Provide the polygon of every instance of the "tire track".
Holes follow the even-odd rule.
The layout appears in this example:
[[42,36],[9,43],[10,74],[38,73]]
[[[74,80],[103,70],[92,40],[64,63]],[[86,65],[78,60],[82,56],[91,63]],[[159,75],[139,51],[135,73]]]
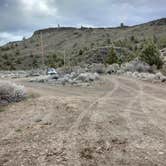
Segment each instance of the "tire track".
[[[73,155],[72,159],[74,165],[78,166],[82,165],[81,164],[79,160],[78,161],[79,155],[77,152],[77,141],[76,137],[77,139],[77,134],[79,126],[81,123],[83,119],[87,114],[92,112],[93,111],[92,107],[96,106],[105,98],[112,95],[118,90],[119,86],[119,82],[114,79],[111,81],[113,82],[113,86],[114,86],[112,90],[107,92],[102,96],[96,100],[91,103],[88,108],[83,111],[76,120],[69,130],[69,131],[64,139],[68,138],[67,139],[67,142],[70,142],[71,141],[70,145],[69,149],[70,147],[70,154],[72,151],[72,157]],[[109,166],[109,165],[106,161],[107,165],[108,166]],[[74,159],[76,160],[73,161],[73,159]]]
[[[141,91],[140,98],[140,103],[141,109],[145,115],[149,123],[153,125],[158,128],[158,129],[166,134],[165,129],[165,127],[161,127],[161,120],[160,122],[160,126],[158,121],[157,123],[156,119],[155,121],[156,117],[156,113],[154,116],[154,112],[152,112],[148,110],[149,108],[150,107],[152,109],[154,109],[150,106],[148,106],[145,104],[146,99],[145,99],[144,95],[145,95],[143,91],[143,87],[141,85],[140,87]],[[156,98],[149,96],[147,96],[147,93],[146,96],[153,99],[157,99]],[[154,117],[151,117],[152,116]]]
[[[123,86],[123,84],[119,82],[118,78],[116,81],[117,83],[118,81],[118,86],[116,87],[112,93],[108,93],[107,95],[102,98],[101,98],[100,102],[96,105],[95,104],[95,109],[94,107],[91,114],[96,113],[96,111],[99,111],[103,110],[105,108],[101,109],[103,108],[101,106],[100,110],[97,109],[97,107],[101,104],[99,103],[103,100],[106,100],[108,104],[110,99],[113,100],[115,98],[117,90],[121,88],[126,91],[126,87],[127,87],[128,92],[129,91],[133,90],[135,94],[135,89],[129,88],[131,87],[126,86]],[[137,131],[136,127],[132,125],[133,123],[133,121],[131,117],[130,113],[131,112],[125,111],[124,112],[126,115],[125,119],[128,119],[129,118],[128,124],[128,128],[130,128],[130,133],[133,133],[133,131]],[[104,160],[106,166],[110,166],[111,161],[112,163],[113,158],[109,158],[111,157],[105,152],[104,151],[102,158],[102,160]],[[128,106],[130,108],[135,103],[139,97],[140,93],[141,92],[137,91],[138,94],[133,98],[132,99],[125,107],[126,107],[126,110],[128,110]],[[94,133],[94,132],[98,133],[97,132],[95,128],[96,125],[91,122],[89,125],[88,129]],[[107,132],[111,135],[113,134],[106,128],[109,127],[104,123],[102,123],[102,126],[100,126],[104,129],[102,130],[107,130]],[[112,95],[113,93],[114,95],[114,96]],[[111,109],[111,104],[110,107]],[[127,112],[127,114],[125,113]]]
[[86,109],[82,112],[74,123],[69,130],[68,136],[69,135],[74,131],[72,130],[76,130],[79,126],[79,125],[84,117],[91,111],[91,108],[97,104],[99,104],[102,100],[108,96],[110,96],[114,94],[117,90],[119,87],[119,82],[114,79],[113,81],[114,87],[111,91],[110,93],[110,91],[106,92],[103,96],[92,102],[87,109]]

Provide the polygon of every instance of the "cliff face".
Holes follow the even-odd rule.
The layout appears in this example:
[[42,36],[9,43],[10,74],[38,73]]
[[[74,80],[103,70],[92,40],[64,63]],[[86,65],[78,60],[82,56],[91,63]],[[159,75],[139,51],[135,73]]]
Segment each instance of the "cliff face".
[[64,31],[71,30],[75,30],[78,28],[70,27],[61,27],[57,28],[51,28],[43,29],[35,31],[33,35],[38,35],[42,33],[51,33],[59,31]]

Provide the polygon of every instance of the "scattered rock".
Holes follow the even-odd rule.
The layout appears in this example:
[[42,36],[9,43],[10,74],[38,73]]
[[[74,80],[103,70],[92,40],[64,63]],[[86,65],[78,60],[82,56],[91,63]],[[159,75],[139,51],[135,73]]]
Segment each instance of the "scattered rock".
[[114,74],[117,73],[120,68],[118,64],[111,64],[113,65],[109,65],[106,69],[106,73],[110,74]]
[[77,80],[81,80],[83,82],[89,82],[94,81],[99,79],[99,75],[96,73],[82,73],[75,79]]
[[36,122],[37,122],[37,123],[42,121],[42,119],[41,118],[37,118],[33,120]]
[[42,83],[46,82],[50,79],[52,79],[52,76],[44,75],[46,76],[42,76],[36,77],[30,80],[30,82],[37,82]]
[[126,75],[126,76],[135,78],[143,80],[155,81],[159,81],[164,82],[166,81],[166,76],[163,76],[160,72],[155,74],[150,73],[146,73],[132,72],[127,72],[123,74]]
[[88,67],[88,71],[93,73],[104,74],[105,72],[106,67],[105,66],[104,64],[93,64],[89,66]]
[[77,84],[77,85],[81,83],[89,83],[94,81],[99,80],[99,74],[95,73],[88,73],[90,72],[83,73],[79,73],[81,74],[74,72],[70,73],[72,74],[67,74],[59,76],[55,78],[55,76],[42,76],[36,77],[30,80],[30,82],[38,82],[43,83],[48,82],[46,83],[60,84],[64,85],[66,84],[70,84],[72,85]]

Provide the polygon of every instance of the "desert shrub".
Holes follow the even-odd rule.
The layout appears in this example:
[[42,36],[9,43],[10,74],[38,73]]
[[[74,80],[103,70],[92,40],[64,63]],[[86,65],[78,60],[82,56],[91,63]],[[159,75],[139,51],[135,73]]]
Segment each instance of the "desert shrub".
[[8,46],[3,46],[5,47],[1,47],[2,52],[3,51],[7,51],[10,50],[10,47]]
[[152,65],[156,65],[159,70],[161,68],[163,63],[161,57],[160,58],[160,54],[159,50],[153,42],[148,42],[148,43],[144,45],[143,49],[140,55],[140,59],[148,64],[152,66]]
[[122,62],[122,63],[125,62],[129,62],[133,60],[137,57],[137,54],[134,52],[130,52],[132,53],[128,53],[124,58]]
[[164,37],[165,38],[160,38],[159,42],[158,40],[158,45],[160,49],[165,48],[166,46],[166,38]]
[[155,44],[158,42],[158,39],[156,35],[155,36],[154,34],[152,39]]
[[83,50],[80,49],[79,51],[79,55],[83,55]]
[[151,69],[151,68],[148,64],[137,59],[133,60],[125,64],[124,63],[122,67],[124,71],[137,72],[135,71],[140,72],[152,72]]
[[138,50],[138,46],[136,45],[135,44],[134,50],[137,51]]
[[38,47],[41,45],[38,43],[35,44],[37,48]]
[[89,44],[91,45],[91,49],[92,48],[96,45],[93,43]]
[[38,68],[39,65],[38,62],[37,58],[34,58],[32,62],[32,67],[37,68]]
[[15,64],[11,63],[9,67],[9,70],[16,70]]
[[106,61],[106,63],[111,64],[118,63],[118,57],[117,57],[115,49],[113,47],[109,50],[108,55]]
[[133,34],[130,38],[131,41],[133,42],[135,40],[135,36]]
[[6,53],[2,55],[2,58],[6,60],[8,60],[9,59],[8,54],[7,55]]
[[5,103],[18,102],[24,99],[25,99],[26,95],[26,91],[24,87],[25,86],[17,85],[14,83],[3,81],[1,81],[0,84],[0,104]]
[[20,51],[17,49],[15,52],[16,55],[20,55]]
[[21,64],[21,60],[20,59],[16,59],[15,63],[17,64]]
[[64,65],[64,59],[63,61],[62,56],[59,55],[54,53],[55,54],[52,54],[48,55],[46,61],[46,65],[49,67],[60,67]]
[[5,60],[7,61],[4,61],[4,65],[9,66],[13,63],[9,60]]
[[162,71],[161,69],[162,74],[166,76],[166,63],[164,66],[163,64]]
[[64,60],[59,58],[57,62],[57,67],[62,67],[64,64]]

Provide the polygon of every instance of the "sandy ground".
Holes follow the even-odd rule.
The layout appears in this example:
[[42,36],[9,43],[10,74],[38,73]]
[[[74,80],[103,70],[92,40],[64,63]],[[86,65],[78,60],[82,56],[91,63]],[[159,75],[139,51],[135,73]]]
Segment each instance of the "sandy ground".
[[42,84],[30,83],[22,82],[28,89],[29,93],[34,93],[35,95],[25,101],[8,106],[4,112],[0,112],[0,166],[166,166],[166,85],[154,84],[123,77],[113,77],[104,77],[104,80],[97,83],[92,87],[49,86]]

